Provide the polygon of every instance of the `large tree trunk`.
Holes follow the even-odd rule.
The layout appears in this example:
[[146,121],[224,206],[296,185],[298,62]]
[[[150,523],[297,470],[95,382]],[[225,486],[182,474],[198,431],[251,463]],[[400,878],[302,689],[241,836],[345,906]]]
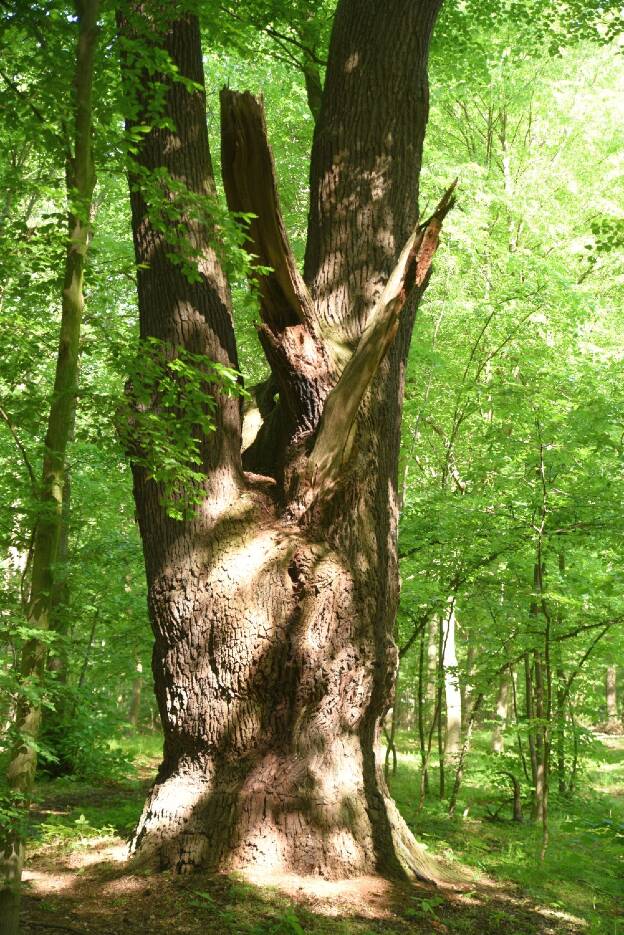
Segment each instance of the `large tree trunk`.
[[[238,402],[217,397],[217,431],[202,439],[206,497],[193,520],[168,519],[157,486],[139,466],[134,468],[136,502],[144,548],[155,642],[153,667],[165,737],[164,760],[136,831],[133,850],[181,870],[199,865],[228,868],[254,865],[336,877],[380,870],[439,878],[443,872],[417,845],[389,797],[377,753],[380,723],[391,700],[397,657],[392,635],[397,601],[397,469],[404,368],[416,304],[425,287],[448,196],[428,224],[418,227],[417,189],[427,111],[426,51],[439,0],[395,0],[382,6],[371,0],[342,0],[336,15],[325,88],[312,154],[310,226],[304,278],[297,272],[280,216],[271,156],[266,144],[261,106],[251,95],[223,92],[223,179],[231,208],[257,214],[249,233],[251,251],[275,272],[259,278],[261,313],[260,338],[280,394],[268,393],[264,424],[242,459]],[[187,283],[162,234],[152,224],[136,173],[132,183],[133,226],[139,271],[141,332],[237,365],[227,285],[211,244],[212,232],[185,219],[203,256],[200,283]],[[179,82],[168,85],[167,110],[177,129],[155,129],[145,136],[137,158],[142,168],[165,167],[194,192],[210,197],[214,193],[202,97]],[[169,24],[159,39],[183,75],[203,83],[198,24],[190,15]]]

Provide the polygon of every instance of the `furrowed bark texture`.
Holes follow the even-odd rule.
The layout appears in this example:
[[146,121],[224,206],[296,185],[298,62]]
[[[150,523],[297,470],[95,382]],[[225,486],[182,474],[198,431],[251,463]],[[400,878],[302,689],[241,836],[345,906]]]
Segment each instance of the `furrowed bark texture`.
[[[417,188],[427,110],[426,50],[439,2],[344,0],[339,4],[311,164],[311,212],[304,280],[296,272],[281,219],[261,108],[250,95],[222,95],[224,181],[231,208],[259,214],[249,233],[252,251],[275,270],[261,285],[261,338],[280,396],[267,404],[267,418],[241,463],[238,406],[220,399],[218,431],[205,441],[206,499],[194,521],[168,521],[153,483],[135,469],[135,493],[146,558],[150,612],[155,634],[154,673],[165,737],[164,760],[134,837],[134,851],[181,870],[200,865],[229,868],[253,865],[337,877],[379,870],[441,879],[446,874],[415,842],[390,799],[376,752],[381,720],[390,703],[397,659],[392,633],[398,594],[396,538],[398,449],[404,369],[415,307],[404,302],[424,290],[441,218],[418,230]],[[142,335],[157,335],[236,363],[226,285],[205,233],[205,277],[191,288],[167,259],[140,193],[133,193],[133,224],[138,261],[149,266],[138,277]],[[151,131],[140,150],[139,163],[152,168],[165,163],[201,191],[213,191],[201,95],[170,84],[168,100],[178,131]],[[339,379],[374,314],[384,349],[361,390],[361,401],[349,425],[337,422],[331,486],[319,487],[308,466],[320,436],[325,399],[345,391]],[[182,74],[201,82],[201,53],[197,22],[191,17],[169,24],[163,42]],[[379,299],[411,235],[416,246],[388,307]]]

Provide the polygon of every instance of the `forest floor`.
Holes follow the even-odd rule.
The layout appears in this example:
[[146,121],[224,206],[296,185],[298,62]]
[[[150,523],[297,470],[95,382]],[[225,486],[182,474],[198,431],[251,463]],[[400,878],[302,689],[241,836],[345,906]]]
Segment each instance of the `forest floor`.
[[125,842],[133,827],[158,760],[158,738],[139,738],[131,743],[135,767],[133,778],[98,785],[59,780],[40,783],[32,813],[33,831],[26,868],[21,931],[30,935],[65,932],[117,935],[124,932],[151,935],[303,935],[406,935],[410,933],[443,933],[471,935],[526,935],[530,933],[624,935],[624,736],[596,740],[579,793],[569,800],[553,797],[550,844],[544,862],[539,862],[540,833],[529,824],[519,825],[505,819],[501,811],[509,812],[509,795],[486,752],[486,739],[478,740],[460,800],[459,817],[449,820],[442,803],[432,795],[419,813],[415,808],[418,786],[417,758],[409,735],[399,739],[399,767],[392,781],[393,792],[408,823],[431,850],[475,868],[483,876],[470,890],[461,892],[385,882],[375,877],[340,883],[292,877],[252,882],[237,875],[194,874],[186,876],[131,870],[125,864]]

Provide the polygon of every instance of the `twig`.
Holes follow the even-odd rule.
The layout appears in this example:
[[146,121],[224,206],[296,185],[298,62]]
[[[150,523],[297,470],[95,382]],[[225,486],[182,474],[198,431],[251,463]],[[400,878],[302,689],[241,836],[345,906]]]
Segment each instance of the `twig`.
[[0,408],[0,418],[6,424],[21,455],[28,473],[33,489],[36,489],[36,480],[34,472],[26,451],[17,434],[17,432],[10,417],[1,406]]

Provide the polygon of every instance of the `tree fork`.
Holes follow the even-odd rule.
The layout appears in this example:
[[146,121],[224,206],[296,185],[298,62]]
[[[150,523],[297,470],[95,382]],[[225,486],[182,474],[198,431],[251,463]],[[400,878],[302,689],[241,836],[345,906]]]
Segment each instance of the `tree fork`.
[[414,290],[415,302],[419,301],[426,288],[444,219],[454,205],[455,180],[444,194],[432,216],[423,224],[418,225],[406,243],[380,297],[372,310],[368,321],[355,350],[346,365],[336,385],[327,398],[308,465],[308,476],[311,488],[325,495],[334,488],[341,475],[344,462],[347,458],[353,425],[364,395],[378,371],[381,362],[390,349],[398,330],[401,311]]
[[[368,0],[340,0],[331,47],[325,89],[314,141],[306,275],[299,277],[281,219],[273,166],[260,102],[250,96],[224,92],[223,175],[231,209],[256,215],[249,228],[250,249],[271,272],[258,271],[262,342],[280,393],[279,405],[259,399],[270,420],[280,412],[283,431],[249,446],[274,481],[239,471],[226,491],[219,483],[223,462],[205,459],[206,499],[193,519],[174,523],[166,516],[154,484],[135,469],[135,496],[146,561],[150,615],[155,636],[153,667],[165,740],[163,761],[134,836],[134,854],[183,871],[195,867],[256,867],[342,877],[377,871],[443,880],[457,879],[457,871],[441,866],[415,841],[388,794],[378,748],[380,726],[392,696],[397,654],[392,635],[398,595],[396,482],[403,372],[416,303],[404,302],[424,289],[442,217],[418,226],[417,183],[427,110],[426,50],[439,2],[396,0],[389,12]],[[207,292],[224,279],[207,230],[201,242],[212,272],[191,290],[171,265],[135,183],[132,199],[142,333],[185,342],[189,326],[224,336],[218,316],[227,305],[207,302]],[[340,387],[347,360],[354,354],[366,371],[351,423],[358,435],[351,457],[323,510],[302,510],[297,495],[314,441],[328,395]],[[166,82],[168,128],[142,135],[137,160],[147,171],[164,164],[174,177],[190,178],[208,197],[214,191],[201,94],[170,78]],[[201,49],[197,19],[189,15],[169,23],[158,39],[182,77],[201,82]],[[375,109],[358,71],[414,82],[414,92]],[[369,359],[375,340],[360,341],[371,315],[379,345]],[[322,181],[338,171],[341,191]],[[205,446],[218,448],[222,425]],[[231,425],[227,443],[232,445],[241,432]],[[149,75],[143,75],[142,98],[149,93]],[[344,151],[341,133],[353,144]]]

